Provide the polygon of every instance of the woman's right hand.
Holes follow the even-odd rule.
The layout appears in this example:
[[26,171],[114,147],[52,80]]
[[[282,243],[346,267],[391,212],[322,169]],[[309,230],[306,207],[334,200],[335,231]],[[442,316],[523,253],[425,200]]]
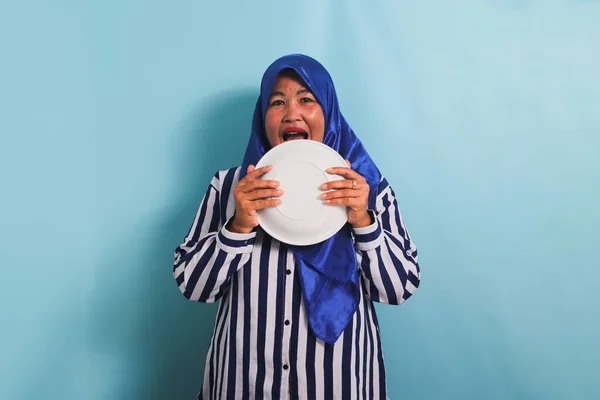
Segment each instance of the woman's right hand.
[[247,174],[243,179],[239,181],[234,190],[234,196],[236,204],[236,210],[234,218],[230,220],[227,229],[236,233],[250,233],[258,224],[257,210],[266,208],[280,206],[281,200],[272,198],[281,196],[284,192],[278,188],[280,184],[278,181],[257,179],[271,170],[273,166],[267,166],[255,169],[254,165],[250,165],[247,170]]

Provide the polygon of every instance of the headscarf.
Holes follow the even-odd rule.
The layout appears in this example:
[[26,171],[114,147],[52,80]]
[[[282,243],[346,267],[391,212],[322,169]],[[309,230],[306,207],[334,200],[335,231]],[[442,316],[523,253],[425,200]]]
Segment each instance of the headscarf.
[[[360,295],[360,286],[356,256],[351,233],[351,226],[347,223],[342,229],[329,239],[315,245],[305,246],[285,245],[295,254],[308,320],[313,333],[320,339],[331,344],[335,343],[352,318],[358,307]],[[334,149],[345,159],[349,160],[354,170],[366,179],[370,187],[368,207],[374,211],[377,191],[381,178],[381,174],[363,146],[341,114],[333,82],[327,70],[317,61],[305,55],[291,54],[279,58],[268,67],[262,78],[260,94],[254,112],[251,134],[242,165],[240,179],[244,177],[250,164],[255,165],[271,147],[265,132],[264,121],[272,88],[279,73],[290,68],[299,75],[315,96],[322,109],[325,119],[325,129],[323,143]]]

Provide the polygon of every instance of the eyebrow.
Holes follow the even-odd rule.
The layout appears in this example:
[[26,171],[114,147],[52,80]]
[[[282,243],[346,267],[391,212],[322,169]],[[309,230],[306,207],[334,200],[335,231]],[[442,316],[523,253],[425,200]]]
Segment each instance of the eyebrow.
[[[296,92],[296,95],[298,95],[306,93],[312,93],[309,89],[305,88],[302,88]],[[277,96],[279,96],[284,97],[285,96],[283,92],[276,91],[272,91],[270,95],[270,97]]]

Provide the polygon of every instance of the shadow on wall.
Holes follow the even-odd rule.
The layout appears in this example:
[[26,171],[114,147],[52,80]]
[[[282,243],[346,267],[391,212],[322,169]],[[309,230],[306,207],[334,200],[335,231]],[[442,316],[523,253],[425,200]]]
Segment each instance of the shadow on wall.
[[[106,390],[109,398],[134,400],[195,399],[202,385],[204,364],[213,328],[216,306],[189,302],[180,292],[172,276],[173,252],[187,234],[208,184],[216,171],[241,164],[249,134],[257,93],[250,90],[239,90],[208,99],[198,106],[172,137],[172,159],[175,163],[172,199],[161,213],[144,217],[143,226],[135,227],[135,231],[125,232],[118,242],[120,247],[106,250],[104,264],[99,270],[112,272],[96,278],[96,299],[99,315],[93,315],[92,349],[119,361],[118,370],[112,371],[112,376],[119,376],[119,385]],[[122,271],[122,275],[114,276],[114,271]]]

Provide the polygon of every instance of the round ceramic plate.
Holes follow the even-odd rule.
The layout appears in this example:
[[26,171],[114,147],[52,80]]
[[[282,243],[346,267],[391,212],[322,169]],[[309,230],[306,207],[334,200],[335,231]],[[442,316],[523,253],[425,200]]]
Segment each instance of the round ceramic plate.
[[257,163],[256,168],[272,165],[272,170],[260,178],[267,180],[276,180],[280,182],[280,187],[285,193],[279,198],[282,202],[280,206],[258,211],[259,225],[272,237],[282,242],[294,245],[310,245],[321,242],[329,238],[339,231],[347,221],[347,207],[337,205],[326,205],[320,197],[324,192],[319,188],[325,182],[345,179],[338,175],[331,175],[324,171],[332,167],[348,167],[343,158],[334,150],[328,146],[312,140],[295,140],[280,144],[266,153]]

